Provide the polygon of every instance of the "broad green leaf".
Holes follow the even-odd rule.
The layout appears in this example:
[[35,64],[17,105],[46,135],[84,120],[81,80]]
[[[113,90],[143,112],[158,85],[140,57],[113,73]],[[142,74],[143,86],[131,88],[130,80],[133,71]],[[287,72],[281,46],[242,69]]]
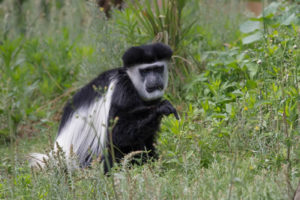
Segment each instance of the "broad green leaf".
[[296,22],[297,18],[299,20],[295,14],[294,12],[293,14],[292,14],[280,24],[285,25],[289,25],[293,23],[294,22]]
[[258,69],[258,65],[256,64],[250,63],[246,65],[249,72],[250,78],[253,79],[253,78],[257,73]]
[[280,5],[280,3],[276,2],[272,2],[269,6],[264,9],[264,16],[267,17],[270,15],[275,14],[277,10],[277,9]]
[[243,92],[238,89],[236,90],[234,90],[231,94],[237,97],[239,96],[243,96],[245,94]]
[[249,89],[253,89],[257,88],[257,82],[254,80],[247,80],[246,83],[246,87]]
[[255,33],[246,37],[242,39],[242,43],[245,44],[250,44],[254,42],[259,41],[261,39],[262,39],[263,34],[260,32],[255,32]]
[[240,25],[240,31],[244,33],[249,33],[261,28],[260,22],[259,21],[255,21],[249,20]]

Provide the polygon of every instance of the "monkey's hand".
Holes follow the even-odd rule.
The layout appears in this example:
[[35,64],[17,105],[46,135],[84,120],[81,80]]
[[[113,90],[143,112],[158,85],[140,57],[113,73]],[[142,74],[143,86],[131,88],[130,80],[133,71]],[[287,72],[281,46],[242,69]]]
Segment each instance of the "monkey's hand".
[[159,105],[157,109],[157,111],[159,114],[167,116],[171,114],[175,114],[173,115],[175,116],[177,120],[179,120],[179,116],[176,110],[173,106],[168,100],[163,100],[165,101],[162,101]]

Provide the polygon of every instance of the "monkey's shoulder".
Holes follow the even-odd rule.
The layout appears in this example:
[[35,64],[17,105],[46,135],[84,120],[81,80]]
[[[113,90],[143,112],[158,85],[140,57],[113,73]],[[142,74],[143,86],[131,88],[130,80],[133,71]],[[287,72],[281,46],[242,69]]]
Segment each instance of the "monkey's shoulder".
[[116,76],[116,75],[120,69],[118,68],[106,71],[100,74],[95,78],[76,92],[69,101],[65,105],[60,125],[59,130],[60,131],[67,121],[72,115],[75,111],[82,107],[88,106],[97,98],[101,98],[107,89],[112,79],[112,77]]
[[119,68],[109,70],[102,73],[95,78],[83,87],[77,92],[75,94],[71,100],[73,104],[77,104],[73,106],[79,107],[85,104],[89,104],[94,101],[96,97],[100,97],[107,92],[108,87],[111,82],[112,78],[118,74]]

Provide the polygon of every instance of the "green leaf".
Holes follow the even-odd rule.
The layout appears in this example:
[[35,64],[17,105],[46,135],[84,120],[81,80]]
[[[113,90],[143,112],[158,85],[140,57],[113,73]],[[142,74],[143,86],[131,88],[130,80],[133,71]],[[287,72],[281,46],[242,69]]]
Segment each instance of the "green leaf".
[[225,107],[227,113],[230,114],[231,114],[232,110],[232,105],[230,104],[226,104]]
[[213,113],[211,116],[211,118],[222,119],[223,119],[227,118],[227,114],[223,113]]
[[257,102],[256,102],[254,106],[254,108],[257,108],[263,105],[272,105],[272,102],[269,100],[261,100]]
[[249,89],[253,89],[257,88],[257,84],[256,81],[252,80],[247,80],[246,83],[246,87]]
[[250,78],[253,79],[253,78],[257,73],[258,69],[258,65],[256,64],[250,63],[246,65],[249,72]]
[[272,15],[276,13],[277,9],[280,5],[280,3],[276,2],[272,2],[269,6],[264,9],[264,16],[267,17],[270,15]]
[[243,33],[249,33],[261,28],[261,25],[259,21],[255,21],[249,20],[240,25],[240,31]]
[[291,25],[294,21],[295,23],[297,19],[298,19],[296,15],[295,14],[294,12],[293,14],[292,14],[280,24],[283,25]]
[[262,40],[263,34],[260,32],[255,32],[255,33],[246,37],[242,39],[242,43],[245,44],[250,44],[254,42],[259,41],[261,38]]
[[239,97],[244,95],[244,93],[238,89],[236,90],[234,90],[231,94],[235,96],[235,97]]

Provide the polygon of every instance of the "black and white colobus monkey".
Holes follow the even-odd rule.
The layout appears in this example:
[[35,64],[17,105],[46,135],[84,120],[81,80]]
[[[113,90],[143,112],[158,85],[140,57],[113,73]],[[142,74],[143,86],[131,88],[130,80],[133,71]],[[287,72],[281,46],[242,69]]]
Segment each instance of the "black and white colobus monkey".
[[[134,47],[129,48],[122,57],[123,61],[123,67],[106,71],[90,82],[74,95],[70,102],[65,106],[57,137],[55,143],[55,151],[58,144],[69,158],[72,149],[78,159],[80,167],[88,166],[94,157],[103,156],[105,173],[109,171],[113,164],[113,153],[116,161],[119,161],[127,154],[134,151],[148,151],[147,158],[156,158],[156,154],[154,144],[162,117],[174,114],[177,119],[179,119],[176,109],[166,100],[161,100],[167,86],[168,78],[168,71],[167,64],[172,55],[172,51],[169,46],[159,43]],[[37,165],[43,166],[43,158],[46,155],[34,153],[31,165]],[[110,122],[116,118],[117,119],[110,132],[109,130]]]

